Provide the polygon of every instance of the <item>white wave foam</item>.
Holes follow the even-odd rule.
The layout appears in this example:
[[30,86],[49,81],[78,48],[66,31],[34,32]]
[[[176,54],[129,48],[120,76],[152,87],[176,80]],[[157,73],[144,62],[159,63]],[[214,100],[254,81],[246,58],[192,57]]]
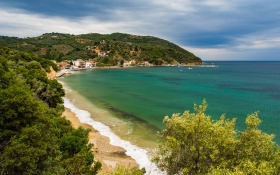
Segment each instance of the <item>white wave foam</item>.
[[94,120],[90,117],[90,113],[87,111],[79,109],[68,99],[64,97],[64,106],[69,109],[76,114],[77,118],[83,123],[86,123],[90,125],[95,129],[99,131],[101,134],[110,138],[110,144],[117,146],[119,146],[125,149],[126,149],[126,154],[136,160],[136,161],[142,169],[144,167],[146,171],[146,175],[161,175],[165,174],[164,172],[160,171],[156,165],[150,161],[150,160],[145,149],[140,148],[132,144],[128,141],[123,140],[121,139],[111,131],[109,127],[100,122],[98,122]]

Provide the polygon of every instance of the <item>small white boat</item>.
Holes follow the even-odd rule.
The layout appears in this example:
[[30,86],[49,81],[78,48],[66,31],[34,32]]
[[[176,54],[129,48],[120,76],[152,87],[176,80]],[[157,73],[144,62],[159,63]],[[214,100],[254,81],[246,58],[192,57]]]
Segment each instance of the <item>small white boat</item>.
[[188,69],[193,69],[190,67],[188,67]]

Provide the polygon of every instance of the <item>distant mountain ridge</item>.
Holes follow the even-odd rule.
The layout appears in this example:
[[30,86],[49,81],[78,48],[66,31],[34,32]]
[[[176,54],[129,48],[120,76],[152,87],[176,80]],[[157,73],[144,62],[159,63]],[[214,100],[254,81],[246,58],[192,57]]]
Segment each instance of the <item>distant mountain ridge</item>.
[[127,61],[133,60],[136,62],[147,61],[155,65],[170,64],[201,64],[202,60],[190,52],[169,41],[151,36],[141,36],[121,33],[103,34],[93,33],[77,35],[58,33],[46,33],[37,37],[20,38],[4,36],[0,36],[0,45],[9,47],[21,51],[32,52],[39,55],[44,55],[49,59],[59,61],[63,60],[90,59],[94,59],[101,63],[109,65],[115,65],[122,60]]

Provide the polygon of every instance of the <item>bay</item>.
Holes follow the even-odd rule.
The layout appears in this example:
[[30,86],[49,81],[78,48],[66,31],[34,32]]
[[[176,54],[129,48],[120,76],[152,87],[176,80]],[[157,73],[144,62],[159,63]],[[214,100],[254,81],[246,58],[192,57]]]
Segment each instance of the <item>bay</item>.
[[[208,106],[206,113],[214,119],[218,119],[223,113],[229,118],[237,118],[237,130],[244,130],[245,126],[245,119],[247,115],[259,110],[259,117],[263,121],[260,127],[266,133],[276,135],[276,140],[279,144],[280,138],[280,133],[279,129],[280,123],[280,62],[212,62],[219,67],[211,68],[193,67],[191,70],[186,67],[165,67],[135,68],[97,69],[76,72],[72,75],[66,76],[60,80],[85,99],[86,103],[90,103],[103,110],[110,113],[110,123],[105,119],[95,119],[109,125],[113,131],[122,138],[131,142],[141,147],[156,147],[156,132],[161,130],[165,127],[162,121],[165,116],[170,116],[174,113],[182,113],[186,110],[193,112],[193,103],[201,104],[202,100],[206,99]],[[87,110],[91,110],[81,99],[76,105]],[[112,118],[118,119],[123,122],[116,122]]]

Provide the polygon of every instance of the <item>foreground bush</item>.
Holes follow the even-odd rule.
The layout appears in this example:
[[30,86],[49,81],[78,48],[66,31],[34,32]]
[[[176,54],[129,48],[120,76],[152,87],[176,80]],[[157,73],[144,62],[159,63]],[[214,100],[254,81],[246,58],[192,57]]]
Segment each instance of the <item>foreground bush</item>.
[[160,141],[158,153],[153,160],[160,168],[170,174],[256,174],[280,174],[280,150],[277,144],[273,140],[274,136],[262,132],[258,127],[261,121],[258,117],[258,113],[254,113],[248,116],[246,120],[246,131],[240,132],[235,129],[235,123],[236,119],[226,119],[224,115],[218,120],[212,120],[211,117],[205,114],[207,106],[205,99],[201,106],[194,105],[195,114],[185,110],[182,116],[175,114],[170,118],[166,116],[164,120],[166,127],[159,135]]

